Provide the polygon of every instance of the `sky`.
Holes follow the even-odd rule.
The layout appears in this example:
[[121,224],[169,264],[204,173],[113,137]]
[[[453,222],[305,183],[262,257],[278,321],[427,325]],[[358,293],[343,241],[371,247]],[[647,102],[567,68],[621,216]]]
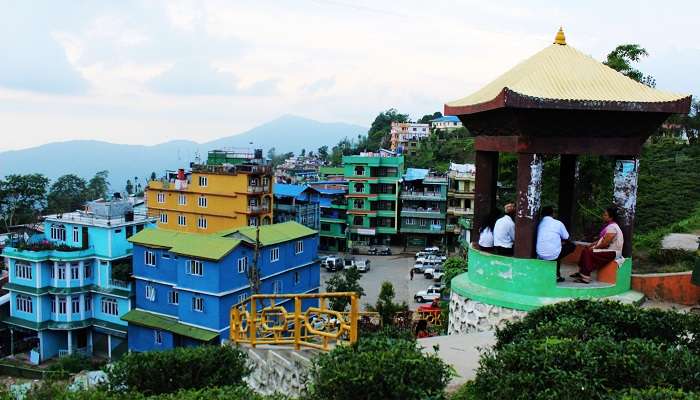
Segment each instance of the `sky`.
[[551,43],[559,26],[564,26],[568,44],[600,60],[619,43],[639,43],[651,53],[637,67],[656,78],[657,88],[686,93],[700,93],[700,44],[696,39],[700,1],[524,1],[362,0],[216,0],[186,1],[176,0],[30,1],[0,0],[0,139],[0,151],[25,148],[56,141],[91,139],[117,143],[154,144],[182,138],[202,142],[238,133],[288,113],[327,122],[345,122],[368,126],[379,111],[393,107],[416,118],[442,109],[444,103],[467,95]]

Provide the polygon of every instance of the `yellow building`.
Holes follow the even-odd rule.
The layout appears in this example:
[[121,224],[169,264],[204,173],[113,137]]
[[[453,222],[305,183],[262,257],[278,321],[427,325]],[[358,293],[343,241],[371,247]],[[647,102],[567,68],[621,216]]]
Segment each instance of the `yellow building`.
[[272,223],[273,198],[272,193],[272,167],[262,159],[261,152],[256,154],[241,158],[241,152],[236,153],[237,157],[222,161],[220,157],[222,152],[210,152],[209,158],[206,164],[193,164],[190,172],[186,173],[182,168],[176,172],[168,172],[163,179],[150,181],[146,191],[146,203],[149,215],[158,219],[158,227],[167,229],[191,232],[210,233],[227,229],[251,225],[266,225]]

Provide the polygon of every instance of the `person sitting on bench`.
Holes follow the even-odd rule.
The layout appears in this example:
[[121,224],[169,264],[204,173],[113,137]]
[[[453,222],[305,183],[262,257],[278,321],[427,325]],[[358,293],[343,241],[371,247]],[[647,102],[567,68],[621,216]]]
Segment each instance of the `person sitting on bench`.
[[486,252],[493,253],[494,251],[494,229],[496,222],[500,218],[500,214],[497,210],[493,210],[489,215],[481,227],[479,235],[478,246],[479,249]]
[[570,276],[576,278],[576,282],[589,284],[591,281],[591,273],[596,270],[606,265],[617,258],[621,257],[624,241],[623,234],[617,222],[618,218],[618,213],[617,209],[613,207],[609,207],[602,213],[602,218],[605,223],[599,235],[599,239],[594,243],[583,249],[579,262],[579,272]]
[[576,247],[573,243],[569,241],[569,234],[566,228],[562,222],[554,218],[554,209],[550,206],[544,206],[541,212],[542,217],[538,226],[536,246],[536,252],[539,259],[552,261],[556,259],[557,267],[557,282],[562,282],[566,280],[561,276],[560,269],[561,260],[574,251]]
[[509,203],[504,206],[505,211],[505,215],[496,221],[493,232],[494,240],[494,246],[497,254],[507,256],[513,256],[513,248],[515,237],[515,224],[514,219],[516,210],[514,203]]

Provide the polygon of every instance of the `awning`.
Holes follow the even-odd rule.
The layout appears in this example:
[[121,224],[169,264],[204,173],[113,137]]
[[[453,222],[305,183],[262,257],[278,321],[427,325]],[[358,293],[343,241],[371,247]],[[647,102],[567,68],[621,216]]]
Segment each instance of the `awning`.
[[207,342],[216,338],[218,333],[203,329],[184,324],[173,318],[163,316],[140,310],[131,310],[120,318],[123,320],[138,325],[150,328],[162,329],[179,335],[189,337],[201,341]]

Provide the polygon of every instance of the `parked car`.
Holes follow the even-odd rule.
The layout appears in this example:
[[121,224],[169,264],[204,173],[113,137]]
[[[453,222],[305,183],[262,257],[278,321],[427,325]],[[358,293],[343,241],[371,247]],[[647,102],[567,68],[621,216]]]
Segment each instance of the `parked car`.
[[433,261],[441,261],[439,262],[445,261],[446,258],[438,255],[433,254],[429,254],[423,256],[416,259],[416,262]]
[[332,257],[330,256],[321,256],[320,259],[320,266],[324,268],[326,268],[327,264],[327,260]]
[[431,247],[428,247],[423,250],[425,252],[432,253],[436,253],[440,251],[439,247],[435,246]]
[[431,285],[425,290],[418,291],[414,296],[414,301],[421,303],[428,301],[432,301],[435,299],[440,299],[441,295],[441,286]]
[[368,254],[371,255],[377,255],[378,253],[378,249],[375,247],[370,247],[368,250]]
[[426,268],[423,272],[425,278],[428,279],[433,279],[436,272],[437,273],[442,273],[442,266],[441,265],[431,268]]
[[439,270],[433,272],[433,280],[436,282],[441,282],[442,278],[444,275],[444,271],[443,269],[439,269]]
[[366,259],[368,260],[359,260],[355,261],[355,266],[358,270],[360,272],[368,272],[370,269],[370,260]]
[[434,268],[441,265],[442,263],[436,260],[427,260],[425,261],[419,261],[414,264],[413,268],[415,272],[424,273],[425,271],[426,270],[430,268]]
[[334,256],[329,256],[331,257],[326,258],[326,263],[325,267],[328,272],[331,272],[336,271],[343,268],[344,264],[342,258]]
[[349,269],[355,267],[356,267],[356,262],[354,258],[345,258],[343,261],[343,268],[345,269]]

